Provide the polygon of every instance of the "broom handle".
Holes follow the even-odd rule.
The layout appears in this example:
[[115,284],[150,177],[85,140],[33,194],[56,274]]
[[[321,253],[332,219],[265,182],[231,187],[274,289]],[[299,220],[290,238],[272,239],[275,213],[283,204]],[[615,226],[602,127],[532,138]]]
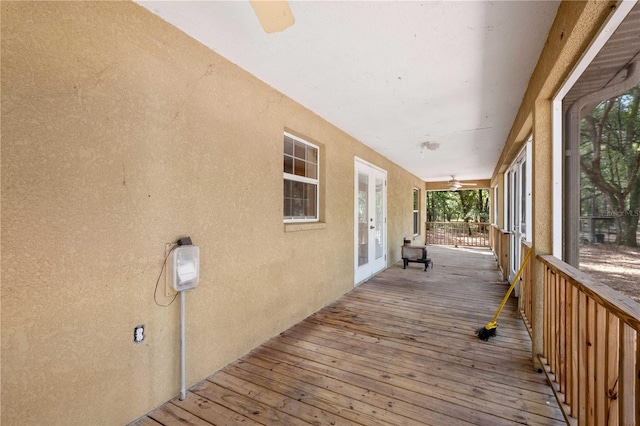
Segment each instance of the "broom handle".
[[531,248],[527,253],[514,279],[502,301],[501,305],[493,318],[492,323],[495,323],[505,305],[519,278],[524,269],[525,266],[531,255],[531,253],[534,251],[532,246]]

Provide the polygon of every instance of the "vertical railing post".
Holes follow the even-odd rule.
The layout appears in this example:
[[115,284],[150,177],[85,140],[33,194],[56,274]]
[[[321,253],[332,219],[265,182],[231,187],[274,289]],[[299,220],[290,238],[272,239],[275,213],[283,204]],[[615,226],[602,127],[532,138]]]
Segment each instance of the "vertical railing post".
[[638,399],[640,396],[636,394],[638,390],[636,383],[640,380],[637,369],[638,363],[637,355],[638,351],[636,347],[637,333],[628,325],[623,323],[620,329],[620,349],[619,374],[618,378],[619,382],[619,393],[620,403],[619,407],[620,425],[637,425],[636,418]]

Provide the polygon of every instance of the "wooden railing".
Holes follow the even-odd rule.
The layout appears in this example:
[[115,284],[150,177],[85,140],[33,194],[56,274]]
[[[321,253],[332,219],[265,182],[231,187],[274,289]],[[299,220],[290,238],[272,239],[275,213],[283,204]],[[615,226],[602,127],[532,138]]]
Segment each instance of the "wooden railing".
[[482,222],[426,222],[426,240],[427,244],[433,244],[482,247],[489,247],[489,232],[490,224]]
[[491,225],[490,230],[490,246],[495,254],[499,269],[501,268],[503,279],[507,281],[509,274],[509,254],[510,246],[509,231],[502,230],[494,225]]
[[544,315],[543,352],[539,359],[545,367],[569,423],[580,425],[640,425],[640,304],[552,256],[537,256],[544,269]]

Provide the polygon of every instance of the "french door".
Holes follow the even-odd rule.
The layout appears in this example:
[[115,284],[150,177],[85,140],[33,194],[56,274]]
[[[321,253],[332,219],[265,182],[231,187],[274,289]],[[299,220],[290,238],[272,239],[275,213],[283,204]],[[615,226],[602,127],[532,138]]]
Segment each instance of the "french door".
[[355,254],[354,258],[355,274],[354,283],[357,284],[365,280],[386,267],[386,253],[387,249],[386,236],[386,171],[376,167],[356,157],[355,162],[355,182],[354,203],[355,209],[354,216]]
[[509,230],[510,232],[510,267],[509,280],[511,281],[515,276],[519,267],[520,261],[520,243],[521,239],[520,232],[520,218],[521,212],[519,200],[520,187],[519,183],[520,173],[519,167],[514,170],[509,171],[509,186],[511,190],[509,201],[510,218],[511,218]]
[[527,149],[525,149],[512,165],[507,173],[508,203],[508,209],[507,218],[511,241],[510,242],[510,263],[509,280],[512,281],[520,267],[521,257],[521,242],[527,238],[527,225],[530,214],[530,189],[527,177],[530,173],[527,168]]

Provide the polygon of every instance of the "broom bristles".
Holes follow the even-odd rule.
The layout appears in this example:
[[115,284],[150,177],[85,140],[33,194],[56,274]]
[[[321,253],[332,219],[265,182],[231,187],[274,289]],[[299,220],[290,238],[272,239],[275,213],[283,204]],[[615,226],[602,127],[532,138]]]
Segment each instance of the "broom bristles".
[[476,333],[479,338],[484,341],[488,341],[490,337],[495,337],[496,335],[496,327],[495,327],[488,329],[484,327],[477,330]]

